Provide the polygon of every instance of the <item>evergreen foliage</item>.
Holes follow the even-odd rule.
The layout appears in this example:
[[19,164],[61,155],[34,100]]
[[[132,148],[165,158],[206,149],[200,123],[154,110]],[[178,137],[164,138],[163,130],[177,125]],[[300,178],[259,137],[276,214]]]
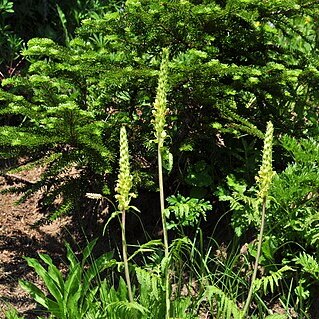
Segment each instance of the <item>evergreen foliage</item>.
[[[11,75],[14,71],[14,61],[18,58],[19,54],[22,44],[22,39],[16,34],[12,30],[12,28],[9,22],[11,17],[14,13],[13,5],[14,5],[13,1],[3,0],[0,3],[0,46],[1,50],[0,65],[0,79],[4,77],[7,73]],[[6,68],[3,67],[6,66]]]
[[[1,128],[0,138],[3,157],[27,156],[33,160],[47,159],[47,169],[41,181],[33,187],[33,191],[46,186],[48,198],[54,198],[62,189],[69,208],[86,192],[101,192],[105,179],[110,190],[114,179],[113,170],[116,151],[114,146],[119,126],[126,121],[132,129],[133,152],[138,156],[145,153],[150,135],[149,119],[151,115],[150,104],[155,94],[156,78],[162,47],[170,47],[172,58],[170,65],[171,73],[169,81],[174,93],[170,98],[168,125],[174,124],[169,135],[174,141],[173,156],[179,158],[179,167],[173,167],[171,178],[199,189],[177,173],[194,172],[196,160],[202,160],[205,165],[220,167],[216,179],[203,187],[213,189],[222,177],[242,164],[238,152],[234,149],[229,153],[218,145],[220,139],[230,150],[237,142],[236,138],[248,133],[245,139],[249,144],[253,137],[261,137],[267,119],[271,119],[278,131],[290,133],[292,129],[302,135],[317,131],[317,125],[314,121],[317,85],[317,63],[310,51],[316,48],[315,33],[309,26],[302,28],[302,24],[312,19],[317,11],[317,3],[277,2],[262,3],[254,1],[203,2],[187,1],[176,2],[143,0],[139,1],[127,1],[122,10],[84,20],[76,36],[64,47],[48,39],[31,39],[22,54],[31,63],[26,75],[3,80],[1,115],[5,124]],[[152,170],[148,169],[146,179],[144,162],[151,162],[148,152],[141,161],[135,160],[135,166],[142,184],[150,183]],[[294,35],[300,37],[300,46],[287,45],[287,41]],[[192,140],[191,152],[183,150]],[[251,163],[255,159],[253,154],[249,154]],[[299,21],[297,30],[292,24]],[[78,173],[70,176],[72,169]]]

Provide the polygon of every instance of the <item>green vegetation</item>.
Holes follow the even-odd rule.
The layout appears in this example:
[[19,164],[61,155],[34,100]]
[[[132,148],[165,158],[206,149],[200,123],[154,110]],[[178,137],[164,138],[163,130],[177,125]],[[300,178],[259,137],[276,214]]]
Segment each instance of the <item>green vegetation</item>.
[[[318,90],[319,71],[318,48],[318,23],[319,3],[315,1],[244,0],[186,1],[154,0],[100,1],[75,1],[47,9],[55,12],[46,32],[22,34],[23,23],[10,30],[10,14],[15,20],[19,15],[20,5],[14,6],[11,1],[1,0],[0,10],[4,13],[0,22],[0,43],[7,48],[0,61],[4,71],[12,61],[24,61],[19,71],[2,73],[0,96],[0,156],[4,163],[3,175],[41,165],[44,170],[40,179],[30,185],[14,186],[8,191],[22,193],[21,202],[39,191],[43,194],[41,204],[49,210],[51,220],[65,213],[84,222],[90,220],[89,230],[95,229],[91,199],[107,198],[110,216],[103,224],[112,233],[110,220],[117,216],[121,229],[122,253],[106,252],[96,257],[93,253],[97,238],[83,250],[81,261],[67,244],[68,272],[62,273],[47,255],[39,255],[40,261],[26,257],[27,262],[43,280],[47,292],[23,280],[21,284],[52,318],[189,318],[268,318],[316,318],[313,310],[319,277],[319,220],[318,205],[319,185],[318,162],[319,157]],[[146,212],[138,207],[138,194],[159,192],[159,212],[163,241],[145,232],[145,241],[131,247],[127,234],[127,218],[134,213],[143,221],[150,223]],[[13,309],[6,318],[20,318]],[[93,235],[106,240],[102,231]],[[34,8],[25,11],[29,16]]]

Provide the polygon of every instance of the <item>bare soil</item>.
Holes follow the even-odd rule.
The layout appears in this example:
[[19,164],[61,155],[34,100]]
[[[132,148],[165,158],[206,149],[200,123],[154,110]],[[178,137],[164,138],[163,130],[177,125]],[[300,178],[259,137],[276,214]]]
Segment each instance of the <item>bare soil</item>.
[[[43,223],[44,217],[37,206],[38,196],[33,197],[22,204],[16,205],[17,200],[20,198],[18,194],[0,194],[0,319],[5,318],[5,311],[11,307],[16,308],[20,314],[29,319],[36,318],[37,309],[36,305],[28,295],[20,287],[18,282],[22,279],[30,281],[41,287],[41,282],[34,272],[27,264],[24,257],[37,257],[37,253],[48,253],[58,264],[63,254],[63,240],[69,235],[67,230],[70,225],[70,219],[66,218],[59,219],[50,223]],[[18,175],[27,181],[34,182],[39,175],[41,167],[30,172]],[[0,191],[9,187],[6,179],[0,176]]]

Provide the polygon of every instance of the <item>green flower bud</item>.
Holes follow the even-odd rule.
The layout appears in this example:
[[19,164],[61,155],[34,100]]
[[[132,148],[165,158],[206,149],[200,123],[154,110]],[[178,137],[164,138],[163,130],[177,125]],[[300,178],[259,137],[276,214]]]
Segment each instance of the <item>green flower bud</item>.
[[163,147],[165,137],[166,137],[165,127],[166,125],[165,120],[166,114],[169,110],[165,107],[167,102],[166,97],[168,89],[168,70],[169,52],[167,48],[164,48],[162,55],[162,60],[159,75],[158,85],[156,98],[154,104],[154,108],[152,112],[154,116],[152,122],[154,126],[156,140],[160,147]]
[[257,176],[256,179],[259,185],[259,189],[258,196],[263,199],[263,198],[267,197],[273,176],[275,175],[275,173],[272,169],[272,155],[273,133],[273,126],[271,122],[268,122],[264,141],[264,145],[262,159],[262,164],[259,171]]
[[115,191],[118,193],[115,196],[118,202],[118,208],[120,211],[127,210],[129,207],[130,201],[133,195],[130,191],[132,187],[132,181],[133,179],[130,173],[129,154],[127,135],[125,127],[121,127],[120,134],[120,154],[119,167],[120,165],[117,184]]

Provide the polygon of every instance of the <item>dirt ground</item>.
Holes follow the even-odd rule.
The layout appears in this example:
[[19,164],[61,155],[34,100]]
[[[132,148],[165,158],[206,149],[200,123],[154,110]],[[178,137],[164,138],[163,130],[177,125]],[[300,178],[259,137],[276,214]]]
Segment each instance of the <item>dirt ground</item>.
[[[51,223],[42,223],[44,217],[39,210],[37,206],[37,201],[38,197],[34,197],[19,206],[15,204],[19,196],[11,194],[0,194],[0,319],[5,318],[5,311],[11,307],[15,307],[21,315],[28,319],[36,318],[37,309],[36,305],[20,287],[18,281],[24,279],[32,282],[40,286],[40,281],[32,270],[27,264],[23,257],[37,257],[37,253],[48,253],[58,264],[63,254],[61,243],[68,233],[67,229],[71,221],[67,218],[59,219]],[[29,181],[34,181],[39,175],[39,171],[35,170],[31,172],[23,174],[16,174]],[[7,188],[8,184],[6,178],[0,177],[0,190]]]

